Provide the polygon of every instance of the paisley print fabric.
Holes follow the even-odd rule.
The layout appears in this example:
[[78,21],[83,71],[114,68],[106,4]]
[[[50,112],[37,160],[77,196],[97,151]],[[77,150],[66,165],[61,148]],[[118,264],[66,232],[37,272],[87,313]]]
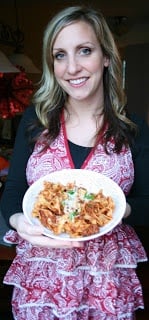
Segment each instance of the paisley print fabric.
[[[121,153],[117,154],[112,151],[114,144],[112,141],[108,143],[108,148],[111,154],[106,154],[103,146],[99,141],[98,145],[92,149],[90,153],[84,162],[81,168],[82,169],[90,170],[102,173],[114,180],[123,190],[127,194],[132,186],[134,175],[134,171],[131,153],[130,150],[123,146]],[[58,170],[74,168],[74,165],[70,153],[67,139],[64,125],[62,124],[60,134],[54,142],[45,151],[44,144],[44,132],[41,136],[40,139],[36,144],[35,148],[28,162],[27,169],[27,179],[30,186],[31,184],[42,176]]]
[[[16,250],[17,254],[4,279],[4,283],[14,285],[12,301],[12,307],[14,319],[19,320],[55,320],[59,319],[68,320],[132,320],[134,312],[137,308],[143,308],[143,302],[141,286],[135,271],[138,262],[147,260],[146,255],[141,243],[133,229],[129,226],[121,223],[110,232],[96,239],[84,242],[84,248],[62,249],[41,248],[33,246],[19,237],[16,231],[10,230],[5,236],[5,241],[17,244]],[[70,154],[66,137],[65,128],[62,126],[60,134],[54,143],[47,149],[43,151],[44,135],[42,135],[35,148],[28,162],[26,173],[29,185],[42,176],[56,170],[60,170],[64,168],[74,168],[73,162]],[[127,195],[133,182],[133,177],[134,173],[132,159],[130,150],[124,147],[120,154],[112,153],[107,155],[99,141],[98,146],[93,149],[83,164],[81,169],[88,169],[103,173],[118,183]],[[113,146],[112,140],[108,146],[111,150]]]

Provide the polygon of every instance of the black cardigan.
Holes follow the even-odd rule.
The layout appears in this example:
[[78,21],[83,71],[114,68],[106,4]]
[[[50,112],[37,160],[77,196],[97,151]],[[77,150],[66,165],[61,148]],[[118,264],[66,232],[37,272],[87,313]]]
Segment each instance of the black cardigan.
[[26,137],[27,128],[30,122],[34,121],[37,117],[35,112],[35,108],[32,106],[27,108],[22,117],[19,124],[16,137],[12,155],[11,160],[9,172],[7,178],[4,189],[0,201],[0,206],[1,212],[7,224],[9,225],[9,217],[16,212],[22,212],[22,201],[24,194],[28,187],[26,176],[26,168],[27,162],[32,152],[31,144],[29,146],[27,135]]
[[132,149],[132,153],[133,157],[135,174],[134,183],[132,187],[131,191],[127,199],[128,203],[132,206],[132,212],[130,216],[126,220],[126,222],[132,225],[141,226],[149,226],[149,127],[145,121],[136,114],[130,116],[131,120],[138,125],[139,132],[134,145]]

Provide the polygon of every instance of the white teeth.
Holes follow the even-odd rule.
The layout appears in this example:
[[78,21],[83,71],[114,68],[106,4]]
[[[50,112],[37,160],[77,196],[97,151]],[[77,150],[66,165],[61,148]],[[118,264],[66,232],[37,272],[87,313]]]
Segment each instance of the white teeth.
[[79,84],[87,80],[85,79],[87,78],[79,78],[81,79],[76,79],[70,80],[70,83],[73,84]]

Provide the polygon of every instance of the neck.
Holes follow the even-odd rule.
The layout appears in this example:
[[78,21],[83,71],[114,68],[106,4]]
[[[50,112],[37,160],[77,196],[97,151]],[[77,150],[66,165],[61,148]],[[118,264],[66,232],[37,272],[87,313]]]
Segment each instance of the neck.
[[100,100],[98,103],[94,104],[89,103],[85,103],[81,101],[68,101],[65,105],[65,107],[68,113],[71,117],[84,118],[92,118],[97,117],[101,115],[103,111],[103,101],[101,102]]
[[64,114],[65,120],[65,125],[66,129],[67,137],[71,142],[87,147],[91,147],[95,145],[95,142],[97,138],[97,134],[102,127],[104,120],[104,115],[101,108],[96,109],[98,108],[92,110],[91,108],[79,108],[74,109],[69,105],[65,110]]

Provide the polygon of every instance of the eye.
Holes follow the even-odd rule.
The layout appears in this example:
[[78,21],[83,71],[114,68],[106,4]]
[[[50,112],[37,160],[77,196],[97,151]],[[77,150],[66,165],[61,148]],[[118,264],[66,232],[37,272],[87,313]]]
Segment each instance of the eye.
[[58,53],[54,54],[54,59],[59,60],[60,60],[64,59],[65,55],[64,52],[56,52]]
[[88,47],[84,47],[86,48],[81,48],[80,53],[82,55],[90,55],[92,51],[92,49]]

